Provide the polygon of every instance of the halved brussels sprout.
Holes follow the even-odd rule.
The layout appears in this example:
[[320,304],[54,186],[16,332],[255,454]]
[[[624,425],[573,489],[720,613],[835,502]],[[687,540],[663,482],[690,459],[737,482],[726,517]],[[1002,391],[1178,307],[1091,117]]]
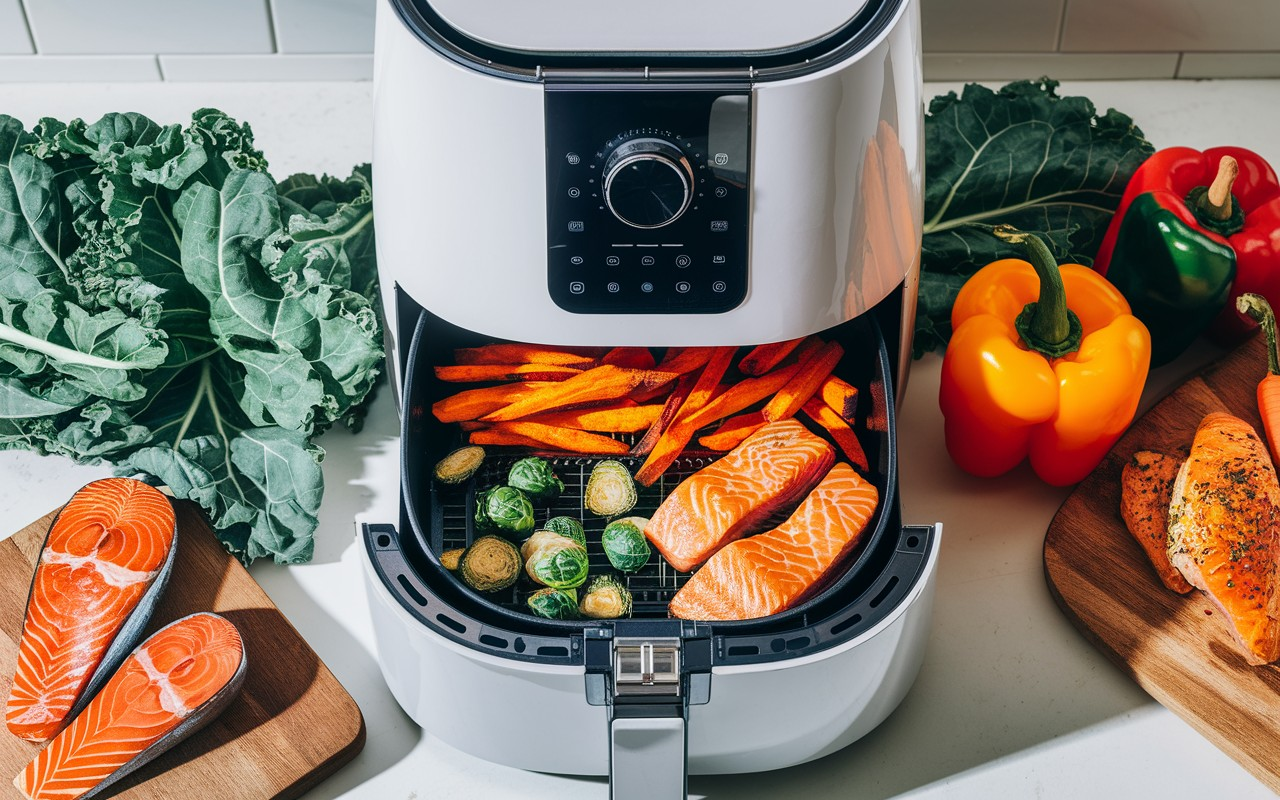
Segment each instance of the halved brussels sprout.
[[608,523],[601,534],[602,547],[610,563],[619,571],[630,573],[638,571],[648,562],[652,552],[644,534],[644,529],[650,521],[645,517],[628,517]]
[[455,450],[444,457],[435,465],[434,474],[438,481],[445,484],[459,484],[470,478],[481,466],[485,457],[485,451],[482,447],[475,445],[468,445]]
[[590,475],[584,493],[584,508],[599,516],[606,517],[620,516],[631,510],[637,502],[637,493],[633,478],[626,466],[617,460],[607,459],[596,463]]
[[542,525],[542,529],[553,531],[576,541],[585,548],[586,544],[585,532],[581,522],[575,518],[567,516],[557,516],[549,519]]
[[545,460],[536,456],[522,459],[513,464],[508,475],[508,484],[522,491],[532,500],[545,503],[557,499],[566,487],[563,481],[555,475],[549,463]]
[[466,548],[457,548],[448,550],[440,554],[440,564],[450,571],[455,571],[459,569],[461,560]]
[[530,501],[520,490],[507,486],[496,486],[477,494],[474,518],[477,530],[485,532],[496,531],[516,537],[523,537],[535,528],[534,510]]
[[529,538],[521,548],[521,554],[525,561],[525,571],[535,583],[559,589],[573,588],[582,585],[587,578],[589,565],[587,549],[570,538],[542,529]]
[[519,576],[521,565],[520,554],[512,543],[500,537],[490,535],[478,538],[466,550],[462,556],[459,571],[460,576],[465,583],[478,591],[491,592],[509,587],[514,584]]
[[593,580],[579,603],[579,611],[585,616],[596,619],[612,619],[631,615],[633,602],[631,594],[623,584],[610,575],[601,575]]
[[577,594],[575,589],[562,590],[548,587],[534,592],[527,600],[527,605],[535,615],[551,619],[573,619],[579,617]]

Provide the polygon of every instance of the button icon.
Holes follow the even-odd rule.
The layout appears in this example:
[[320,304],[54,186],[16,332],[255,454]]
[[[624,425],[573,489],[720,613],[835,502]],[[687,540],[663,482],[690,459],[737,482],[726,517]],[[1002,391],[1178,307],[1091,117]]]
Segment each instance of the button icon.
[[675,262],[676,266],[680,268],[687,268],[691,263],[691,257],[685,254],[682,254],[676,257]]
[[726,261],[726,257],[723,255],[713,255],[712,260],[713,264],[724,264]]
[[568,152],[565,157],[568,164],[573,165],[578,165],[581,161],[580,157],[577,153],[573,152]]
[[646,256],[641,257],[641,262],[642,266],[653,266],[655,263],[655,258],[652,256]]
[[613,293],[618,293],[620,290],[620,284],[617,282],[609,282],[606,287],[608,292]]
[[723,152],[714,153],[713,159],[716,166],[725,166],[729,160],[728,154]]
[[686,281],[681,281],[676,284],[676,291],[680,293],[688,293],[691,289],[691,284]]
[[579,281],[574,281],[569,284],[569,291],[574,294],[583,294],[585,291],[585,286],[583,282]]
[[572,256],[570,259],[570,263],[574,265],[582,265],[584,262],[584,258],[581,256]]
[[578,198],[581,194],[581,190],[577,187],[570,187],[567,193],[570,198]]
[[568,232],[583,232],[585,229],[584,222],[580,220],[572,220],[567,223]]
[[710,222],[710,230],[713,232],[727,232],[729,228],[729,224],[727,220],[714,220]]
[[641,290],[646,293],[649,293],[653,291],[654,287],[653,283],[649,282],[645,282],[641,284]]
[[717,198],[723,198],[727,196],[728,192],[728,188],[723,186],[719,186],[715,188],[714,193]]
[[606,264],[609,266],[618,266],[620,263],[620,257],[615,255],[611,255],[606,257]]
[[712,290],[717,293],[724,293],[727,289],[727,285],[725,281],[715,281],[712,285]]

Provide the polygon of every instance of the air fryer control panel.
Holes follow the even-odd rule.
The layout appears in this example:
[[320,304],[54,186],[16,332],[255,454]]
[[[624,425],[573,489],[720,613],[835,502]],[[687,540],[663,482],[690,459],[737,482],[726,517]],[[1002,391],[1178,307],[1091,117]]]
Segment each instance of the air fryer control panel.
[[574,313],[719,313],[733,309],[745,299],[748,283],[750,120],[750,87],[629,87],[547,83],[546,92],[548,290],[555,304]]

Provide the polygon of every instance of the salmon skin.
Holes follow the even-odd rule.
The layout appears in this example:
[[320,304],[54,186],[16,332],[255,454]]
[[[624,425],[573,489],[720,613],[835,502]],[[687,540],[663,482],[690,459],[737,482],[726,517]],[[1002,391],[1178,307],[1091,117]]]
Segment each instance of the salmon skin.
[[155,488],[130,478],[110,478],[90,483],[78,491],[56,517],[42,547],[31,584],[13,684],[6,708],[6,725],[15,736],[34,741],[48,740],[79,712],[137,643],[171,573],[176,553],[176,516],[170,500]]
[[154,634],[130,654],[104,687],[72,722],[14,778],[14,784],[29,800],[73,800],[95,796],[128,774],[163,753],[224,710],[242,686],[248,663],[240,634],[231,622],[213,613],[201,612],[179,619]]
[[672,599],[668,607],[674,617],[695,620],[733,620],[754,619],[788,610],[811,596],[832,572],[861,542],[879,500],[877,488],[860,477],[847,463],[836,464],[786,521],[773,530],[730,543],[718,551],[699,569]]
[[1200,422],[1190,454],[1175,480],[1169,515],[1168,552],[1170,562],[1192,585],[1204,592],[1229,620],[1231,632],[1252,665],[1270,663],[1280,658],[1280,594],[1277,590],[1277,538],[1280,534],[1280,485],[1265,444],[1249,424],[1226,413],[1210,413]]
[[689,571],[715,553],[720,547],[753,531],[779,509],[807,493],[835,462],[833,447],[793,418],[763,425],[728,454],[683,481],[658,507],[644,531],[647,537],[676,570]]

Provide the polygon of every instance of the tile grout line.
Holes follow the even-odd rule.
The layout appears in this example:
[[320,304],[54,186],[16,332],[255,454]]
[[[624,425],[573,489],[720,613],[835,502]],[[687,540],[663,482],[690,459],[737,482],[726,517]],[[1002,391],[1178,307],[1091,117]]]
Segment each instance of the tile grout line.
[[1175,63],[1174,71],[1172,77],[1175,79],[1181,78],[1181,71],[1184,58],[1186,54],[1185,52],[1179,52],[1178,57]]
[[19,9],[22,16],[28,40],[31,45],[33,54],[39,54],[39,50],[35,39],[35,35],[27,5],[30,0],[19,0]]
[[268,27],[270,32],[272,52],[276,54],[280,54],[279,42],[280,38],[277,28],[277,20],[274,11],[274,0],[262,0],[265,4],[268,21]]
[[1066,22],[1068,11],[1068,7],[1070,0],[1062,0],[1062,8],[1059,17],[1055,40],[1054,52],[1062,52],[1062,46],[1065,33]]
[[159,73],[161,82],[167,81],[167,76],[166,76],[162,60],[158,53],[154,57],[157,69]]

